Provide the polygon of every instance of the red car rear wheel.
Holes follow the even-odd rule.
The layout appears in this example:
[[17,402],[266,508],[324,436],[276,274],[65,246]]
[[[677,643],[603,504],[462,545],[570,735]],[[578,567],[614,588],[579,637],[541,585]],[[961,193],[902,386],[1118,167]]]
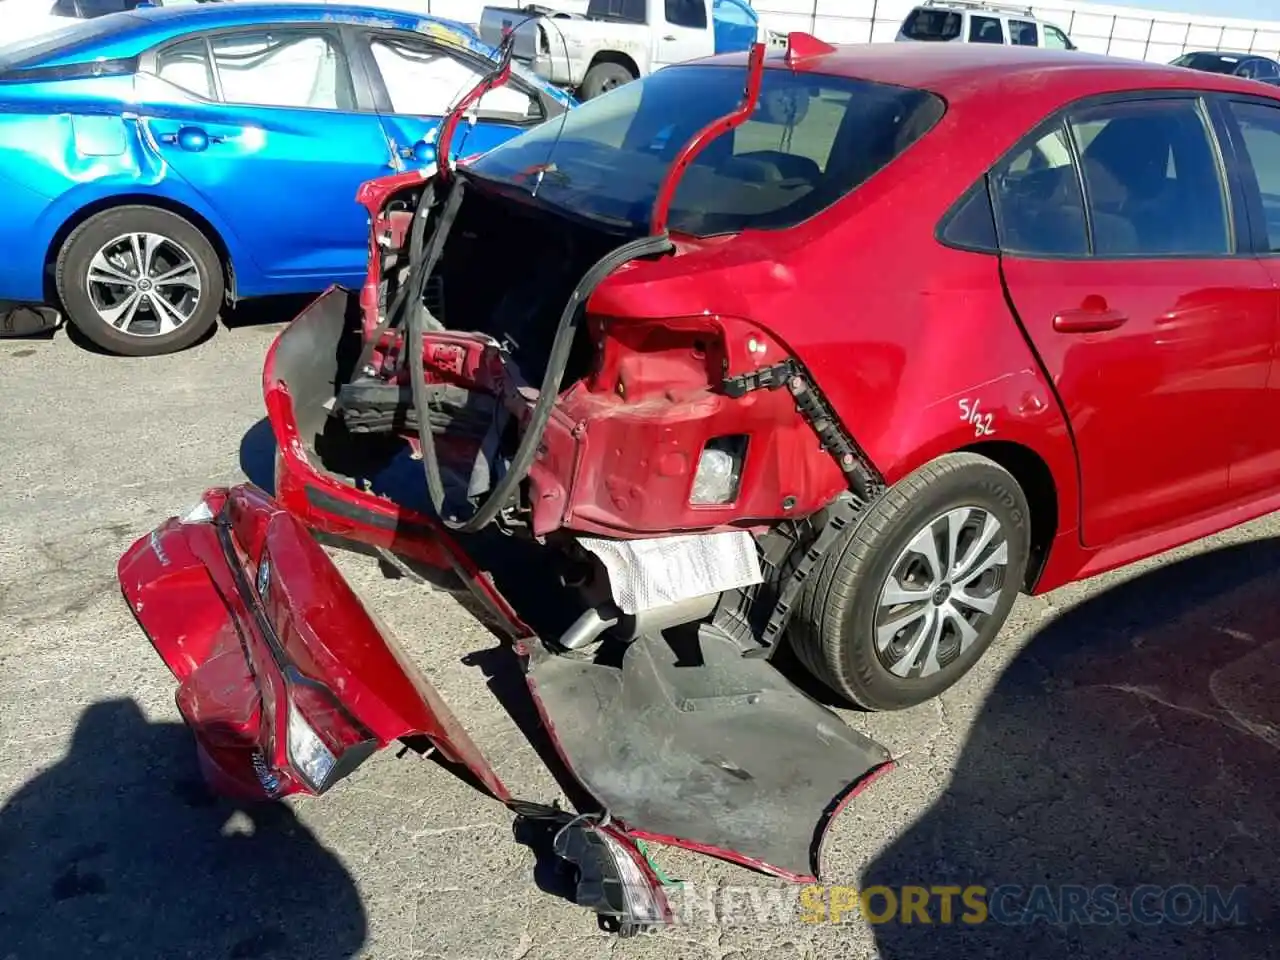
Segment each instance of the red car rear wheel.
[[800,659],[820,680],[861,707],[872,710],[904,709],[939,695],[971,669],[999,633],[1022,586],[1029,551],[1030,519],[1026,498],[1013,476],[994,462],[972,453],[949,454],[925,465],[886,491],[828,554],[806,587],[792,624],[791,641]]

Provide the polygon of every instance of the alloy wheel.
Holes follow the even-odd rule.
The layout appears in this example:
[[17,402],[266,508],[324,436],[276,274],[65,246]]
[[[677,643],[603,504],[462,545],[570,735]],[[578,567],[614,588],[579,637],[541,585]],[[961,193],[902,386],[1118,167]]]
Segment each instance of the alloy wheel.
[[86,289],[97,315],[112,328],[132,336],[154,337],[171,333],[189,321],[199,306],[202,290],[199,270],[191,253],[169,237],[153,233],[135,232],[119,236],[103,245],[91,258],[86,277]]
[[961,506],[936,517],[920,528],[897,557],[880,592],[876,609],[875,644],[879,661],[892,674],[905,680],[931,676],[959,657],[977,639],[985,621],[997,609],[1005,583],[1010,550],[1002,526],[993,514],[976,506]]

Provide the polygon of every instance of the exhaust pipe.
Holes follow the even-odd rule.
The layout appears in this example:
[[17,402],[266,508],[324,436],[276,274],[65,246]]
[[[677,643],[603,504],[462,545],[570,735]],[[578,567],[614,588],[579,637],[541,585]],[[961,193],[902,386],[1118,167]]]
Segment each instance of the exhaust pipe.
[[711,615],[720,597],[721,593],[712,593],[679,601],[675,603],[643,611],[633,615],[625,615],[610,601],[587,609],[559,639],[559,646],[567,650],[580,650],[602,639],[606,632],[623,641],[632,641],[639,637],[703,619]]

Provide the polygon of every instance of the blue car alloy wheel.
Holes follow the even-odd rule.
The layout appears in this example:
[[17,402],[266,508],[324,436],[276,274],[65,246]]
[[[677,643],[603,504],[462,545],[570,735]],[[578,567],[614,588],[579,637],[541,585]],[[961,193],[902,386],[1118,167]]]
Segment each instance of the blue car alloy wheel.
[[215,248],[199,229],[175,213],[149,206],[124,206],[107,210],[86,220],[65,240],[56,263],[57,292],[79,330],[98,346],[113,353],[132,356],[172,352],[194,344],[214,327],[223,299],[224,285],[223,268]]

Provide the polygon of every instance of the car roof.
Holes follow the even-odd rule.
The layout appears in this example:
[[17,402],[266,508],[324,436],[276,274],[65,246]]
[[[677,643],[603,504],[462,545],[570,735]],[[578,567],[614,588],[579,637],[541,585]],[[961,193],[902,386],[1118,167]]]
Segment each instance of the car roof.
[[187,3],[165,7],[144,7],[85,20],[80,20],[40,36],[0,46],[0,68],[67,65],[97,59],[132,58],[151,46],[193,31],[306,22],[367,25],[423,33],[472,50],[491,59],[497,52],[478,38],[470,28],[454,21],[366,3],[288,2],[256,2],[252,0],[232,0],[228,2]]
[[[834,45],[833,51],[804,57],[795,63],[793,69],[928,90],[952,101],[1002,94],[1034,99],[1048,109],[1083,96],[1146,89],[1186,89],[1259,94],[1257,82],[1233,76],[1195,71],[1170,65],[1083,52],[1034,47],[984,44],[910,44],[876,43]],[[731,53],[708,58],[697,62],[745,66],[746,53]],[[788,68],[784,53],[776,50],[767,57],[766,66]]]
[[214,2],[185,3],[172,6],[138,7],[128,12],[128,16],[154,23],[168,23],[184,21],[200,21],[201,28],[249,25],[264,22],[331,20],[337,22],[363,22],[373,15],[407,24],[422,20],[437,20],[441,18],[414,14],[401,9],[379,7],[375,4],[361,4],[286,2],[257,2],[250,0],[218,0]]

